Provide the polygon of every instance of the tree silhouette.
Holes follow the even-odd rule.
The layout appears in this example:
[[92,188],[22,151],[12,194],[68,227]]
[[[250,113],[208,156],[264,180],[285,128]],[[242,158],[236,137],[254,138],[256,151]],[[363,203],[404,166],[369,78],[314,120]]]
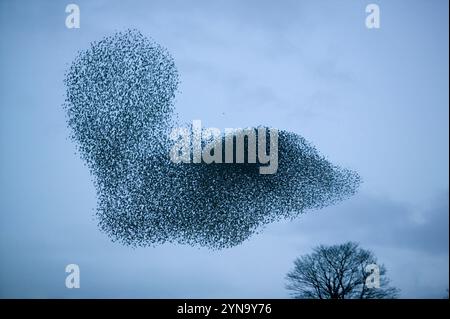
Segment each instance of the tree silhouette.
[[386,270],[384,266],[377,264],[377,260],[372,251],[363,249],[356,243],[352,242],[348,242],[340,245],[327,246],[321,245],[315,248],[312,253],[296,259],[294,263],[294,269],[289,272],[286,277],[288,281],[286,288],[291,290],[294,298],[329,299],[373,299],[396,298],[398,294],[399,289],[389,286],[389,280],[386,276]]

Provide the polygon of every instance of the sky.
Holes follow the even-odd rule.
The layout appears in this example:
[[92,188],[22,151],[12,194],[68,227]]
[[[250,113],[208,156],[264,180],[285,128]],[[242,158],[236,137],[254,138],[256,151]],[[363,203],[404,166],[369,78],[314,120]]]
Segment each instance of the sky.
[[[53,298],[132,298],[289,298],[285,277],[296,258],[311,251],[316,245],[341,243],[352,240],[373,251],[386,268],[393,285],[400,288],[402,298],[443,298],[449,285],[449,97],[448,0],[379,1],[381,24],[379,29],[367,29],[365,23],[367,1],[236,1],[74,1],[80,8],[80,29],[68,29],[65,25],[67,1],[0,1],[0,298]],[[186,122],[199,118],[206,127],[243,127],[265,124],[302,135],[333,163],[356,170],[364,180],[360,192],[344,202],[319,210],[308,212],[296,220],[273,223],[237,247],[217,251],[184,245],[166,244],[158,247],[132,248],[111,242],[97,227],[95,217],[96,195],[92,176],[76,152],[76,145],[70,140],[63,107],[65,90],[63,82],[65,72],[79,50],[88,48],[91,42],[126,28],[136,28],[168,49],[176,62],[181,81],[175,104],[179,117]],[[67,289],[65,267],[72,262],[80,266],[80,289]]]

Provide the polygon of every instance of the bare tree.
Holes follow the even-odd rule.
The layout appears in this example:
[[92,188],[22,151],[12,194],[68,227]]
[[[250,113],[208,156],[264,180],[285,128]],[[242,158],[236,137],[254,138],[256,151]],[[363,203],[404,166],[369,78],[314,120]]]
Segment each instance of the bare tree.
[[294,269],[287,274],[288,283],[286,287],[291,290],[294,298],[331,299],[372,299],[395,298],[397,297],[399,290],[393,287],[389,287],[389,280],[386,276],[386,270],[384,266],[377,264],[377,259],[371,251],[360,248],[358,244],[353,242],[348,242],[340,245],[326,246],[321,245],[315,248],[312,253],[296,259]]

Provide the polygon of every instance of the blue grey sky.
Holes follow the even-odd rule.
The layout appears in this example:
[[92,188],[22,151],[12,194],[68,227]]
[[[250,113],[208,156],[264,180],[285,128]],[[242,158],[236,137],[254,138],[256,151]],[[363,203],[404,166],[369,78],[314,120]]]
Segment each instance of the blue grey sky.
[[[152,297],[156,298],[223,297],[289,297],[284,276],[291,268],[296,257],[309,252],[317,244],[332,244],[352,240],[375,252],[404,298],[444,297],[449,281],[449,225],[448,221],[449,159],[449,101],[448,0],[339,1],[74,1],[81,9],[81,29],[66,29],[66,1],[22,1],[0,0],[0,297]],[[301,134],[332,162],[358,171],[364,181],[359,194],[341,204],[305,214],[298,220],[273,224],[238,247],[219,251],[169,244],[153,248],[132,249],[112,242],[98,230],[94,216],[96,196],[92,177],[75,150],[61,105],[64,100],[63,74],[79,50],[88,47],[90,42],[125,28],[136,28],[168,49],[173,56],[180,73],[181,83],[175,106],[183,122],[199,118],[205,126],[224,128],[264,124]],[[381,29],[365,28],[365,6],[371,2],[378,3],[381,11]],[[81,270],[81,289],[65,289],[65,265],[77,263]]]

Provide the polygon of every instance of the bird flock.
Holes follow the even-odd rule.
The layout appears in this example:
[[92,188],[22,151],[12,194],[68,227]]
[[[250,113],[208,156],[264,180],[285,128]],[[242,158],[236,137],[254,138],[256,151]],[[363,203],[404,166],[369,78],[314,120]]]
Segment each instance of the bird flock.
[[125,30],[91,43],[89,48],[78,53],[65,75],[66,97],[64,107],[71,136],[94,178],[97,195],[97,208],[95,213],[99,228],[113,240],[129,246],[153,246],[165,243],[177,243],[219,249],[237,246],[270,223],[283,219],[293,219],[306,211],[331,205],[354,195],[362,181],[356,172],[332,164],[300,135],[282,130],[278,132],[278,169],[276,174],[259,174],[260,163],[195,164],[171,162],[169,155],[173,143],[169,134],[177,125],[174,101],[180,79],[174,60],[166,49],[136,30]]

